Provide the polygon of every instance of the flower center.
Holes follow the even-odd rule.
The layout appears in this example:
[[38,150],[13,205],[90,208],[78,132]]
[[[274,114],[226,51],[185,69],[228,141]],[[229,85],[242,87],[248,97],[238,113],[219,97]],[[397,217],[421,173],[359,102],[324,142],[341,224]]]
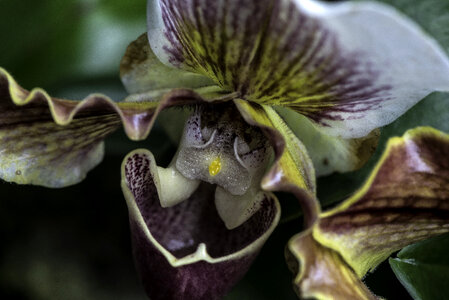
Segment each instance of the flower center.
[[217,157],[210,163],[209,168],[209,174],[212,176],[216,176],[220,171],[222,166],[221,165],[221,161],[220,157]]
[[185,127],[176,161],[176,168],[185,178],[204,181],[220,186],[233,195],[244,195],[256,179],[260,181],[260,176],[265,170],[271,154],[271,148],[266,138],[259,128],[250,125],[246,123],[233,103],[224,103],[220,104],[204,104],[197,107],[187,121]]

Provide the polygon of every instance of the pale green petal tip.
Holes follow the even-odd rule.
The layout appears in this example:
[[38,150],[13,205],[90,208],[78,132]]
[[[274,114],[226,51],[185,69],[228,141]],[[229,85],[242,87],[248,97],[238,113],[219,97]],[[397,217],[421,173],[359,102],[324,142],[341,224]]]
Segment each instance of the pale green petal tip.
[[[91,148],[88,154],[81,155],[75,152],[67,154],[65,158],[57,162],[53,162],[51,157],[40,156],[40,153],[31,158],[28,154],[16,155],[13,153],[0,155],[0,178],[6,181],[21,184],[26,184],[37,185],[52,188],[60,188],[65,187],[79,183],[86,177],[88,172],[98,165],[102,160],[104,156],[104,143],[101,142]],[[83,161],[78,165],[77,161]]]

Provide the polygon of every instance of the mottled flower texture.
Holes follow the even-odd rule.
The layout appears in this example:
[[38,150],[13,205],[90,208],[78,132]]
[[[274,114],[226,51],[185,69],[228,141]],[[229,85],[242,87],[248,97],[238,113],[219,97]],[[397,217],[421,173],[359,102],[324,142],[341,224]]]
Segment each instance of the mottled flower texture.
[[168,168],[159,167],[150,151],[139,149],[127,155],[122,166],[122,187],[128,205],[135,261],[145,289],[151,299],[220,299],[244,274],[279,220],[280,207],[273,191],[293,192],[302,205],[306,223],[304,231],[289,242],[287,259],[295,274],[294,285],[299,296],[327,299],[368,299],[376,297],[361,283],[361,278],[394,251],[421,239],[448,231],[449,165],[443,158],[449,157],[449,137],[430,128],[421,128],[391,140],[383,157],[364,186],[335,209],[321,214],[316,194],[315,176],[355,170],[367,161],[376,147],[379,127],[390,123],[430,92],[449,90],[449,62],[443,50],[415,24],[390,7],[372,2],[325,3],[305,0],[148,0],[148,32],[129,45],[121,64],[121,78],[130,95],[117,103],[103,95],[93,94],[81,101],[51,98],[43,89],[24,90],[5,70],[0,69],[0,177],[7,181],[61,188],[79,182],[103,157],[103,139],[122,124],[127,135],[134,140],[145,139],[160,111],[179,105],[190,113],[186,120],[173,113],[170,125],[184,124],[178,128],[179,148]]

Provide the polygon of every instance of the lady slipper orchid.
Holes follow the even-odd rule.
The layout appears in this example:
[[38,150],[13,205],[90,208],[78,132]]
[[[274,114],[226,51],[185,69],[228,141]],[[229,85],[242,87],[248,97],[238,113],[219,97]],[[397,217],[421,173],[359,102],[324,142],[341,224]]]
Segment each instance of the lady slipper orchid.
[[[372,2],[326,3],[309,0],[148,0],[148,31],[129,46],[121,64],[121,78],[130,95],[123,101],[115,102],[103,95],[93,94],[81,101],[52,98],[42,89],[26,90],[20,87],[4,69],[0,70],[0,175],[4,180],[18,183],[62,187],[79,182],[102,159],[104,138],[122,123],[126,133],[133,140],[145,139],[160,111],[175,106],[190,107],[191,114],[186,121],[178,151],[168,168],[158,167],[153,156],[148,150],[136,150],[125,158],[122,168],[122,187],[128,204],[136,265],[149,296],[153,299],[216,299],[223,295],[243,274],[279,220],[279,205],[272,191],[294,192],[301,201],[308,224],[314,228],[319,210],[315,194],[315,164],[317,175],[353,170],[361,166],[370,156],[377,143],[376,129],[391,122],[430,92],[449,89],[449,62],[442,49],[416,25],[390,7]],[[312,245],[311,253],[322,251]]]

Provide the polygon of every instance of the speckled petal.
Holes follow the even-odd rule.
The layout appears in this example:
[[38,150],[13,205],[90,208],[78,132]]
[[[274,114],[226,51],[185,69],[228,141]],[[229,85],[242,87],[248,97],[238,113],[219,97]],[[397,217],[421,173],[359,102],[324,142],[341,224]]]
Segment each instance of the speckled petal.
[[128,205],[134,254],[137,268],[144,286],[149,297],[154,300],[165,299],[169,300],[186,299],[207,300],[220,299],[243,275],[278,222],[280,214],[280,207],[274,195],[266,193],[261,209],[247,221],[236,229],[228,230],[218,215],[213,200],[216,186],[202,182],[197,191],[184,201],[169,208],[162,208],[159,203],[157,188],[152,174],[157,165],[151,153],[145,150],[137,150],[130,153],[125,159],[122,166],[122,188]]
[[148,36],[155,55],[166,64],[207,76],[223,89],[237,92],[240,98],[262,104],[286,106],[306,116],[330,135],[346,138],[364,137],[374,129],[391,122],[429,93],[436,90],[449,90],[449,62],[445,54],[438,44],[409,19],[388,6],[372,2],[358,2],[330,3],[308,0],[152,0],[148,2]]
[[203,101],[202,97],[190,90],[182,89],[173,90],[163,95],[160,101],[150,101],[138,103],[128,102],[115,102],[103,95],[93,94],[81,101],[76,101],[52,98],[43,90],[39,88],[34,89],[30,92],[20,87],[17,83],[4,69],[0,68],[0,178],[21,184],[33,184],[51,187],[61,187],[77,183],[85,177],[87,172],[100,162],[103,156],[103,139],[119,127],[121,122],[127,134],[132,140],[140,140],[145,138],[148,134],[156,117],[161,110],[167,107]]
[[443,133],[429,127],[423,127],[410,130],[403,136],[390,139],[386,151],[365,185],[350,198],[334,209],[324,213],[320,216],[320,220],[313,233],[314,238],[323,245],[337,251],[354,270],[360,278],[384,260],[392,253],[410,244],[438,234],[449,232],[449,135]]

